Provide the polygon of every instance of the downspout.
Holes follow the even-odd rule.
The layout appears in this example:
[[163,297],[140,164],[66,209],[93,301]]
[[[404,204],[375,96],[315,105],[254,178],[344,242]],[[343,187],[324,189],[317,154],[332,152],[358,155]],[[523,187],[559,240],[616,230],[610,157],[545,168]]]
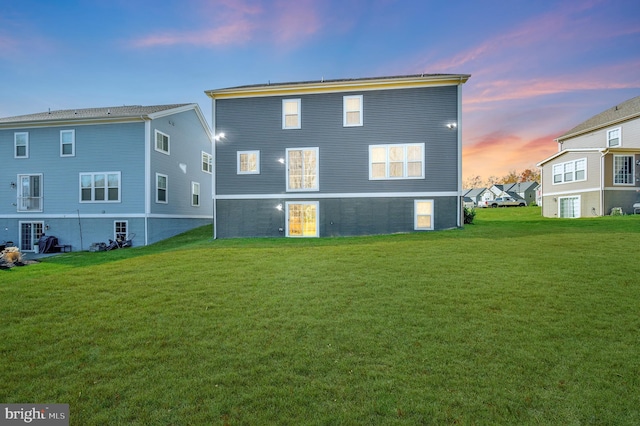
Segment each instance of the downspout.
[[[544,189],[543,185],[544,181],[544,168],[540,166],[540,187],[541,187],[540,191],[541,195],[540,199],[541,203],[541,210],[540,208],[541,213],[541,217],[544,217]],[[538,201],[537,192],[537,188],[536,191],[536,202]]]
[[605,188],[604,179],[605,179],[604,172],[605,167],[604,166],[604,158],[609,152],[608,148],[601,152],[600,165],[600,216],[604,216],[604,192]]
[[462,125],[461,121],[462,117],[462,82],[458,83],[457,98],[458,96],[457,103],[457,142],[458,164],[458,176],[457,189],[458,193],[457,214],[457,227],[461,227],[462,207],[463,202],[462,197]]
[[213,240],[217,239],[217,214],[216,191],[216,181],[217,167],[216,144],[216,140],[215,135],[217,134],[216,125],[216,103],[215,98],[212,97],[212,129],[213,133],[212,146],[212,194],[213,216]]
[[145,182],[144,186],[145,190],[144,203],[145,203],[144,210],[144,245],[148,246],[148,220],[150,215],[151,203],[151,175],[150,177],[151,169],[151,137],[150,128],[151,120],[141,117],[145,123],[145,163],[144,172],[145,176],[144,178]]

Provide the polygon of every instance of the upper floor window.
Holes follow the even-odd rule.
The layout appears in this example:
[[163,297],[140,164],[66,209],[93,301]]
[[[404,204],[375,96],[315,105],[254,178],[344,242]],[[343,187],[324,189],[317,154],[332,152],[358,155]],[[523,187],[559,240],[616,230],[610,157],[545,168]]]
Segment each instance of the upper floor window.
[[156,203],[168,203],[168,176],[163,174],[156,173]]
[[282,102],[282,129],[301,129],[301,99],[284,99]]
[[260,151],[237,151],[237,174],[260,174]]
[[191,182],[191,200],[192,198],[191,205],[194,206],[200,206],[200,184],[197,182]]
[[401,144],[379,145],[371,145],[369,148],[369,177],[371,180],[382,179],[417,179],[424,178],[425,173],[424,168],[424,142],[417,144]]
[[614,155],[614,165],[613,169],[614,175],[614,184],[623,185],[634,185],[634,155]]
[[166,154],[170,154],[170,139],[168,135],[156,130],[155,133],[155,150]]
[[14,135],[14,158],[29,158],[29,132],[15,132]]
[[616,128],[607,131],[607,146],[610,147],[616,147],[621,146],[621,128]]
[[362,95],[355,95],[351,96],[343,96],[343,126],[347,127],[354,126],[363,126],[363,99]]
[[18,196],[17,211],[22,212],[42,212],[42,206],[43,193],[42,188],[42,174],[36,174],[32,175],[18,175]]
[[63,157],[69,156],[70,157],[75,156],[75,130],[60,130],[60,156]]
[[80,173],[80,202],[120,202],[121,178],[121,172],[98,172],[96,173]]
[[583,159],[574,160],[562,163],[555,164],[553,167],[553,184],[567,183],[577,181],[582,181],[586,180],[586,158],[581,158]]
[[203,151],[202,154],[202,171],[206,172],[207,173],[212,173],[212,155]]
[[319,191],[318,174],[318,148],[296,148],[286,150],[287,156],[287,191]]

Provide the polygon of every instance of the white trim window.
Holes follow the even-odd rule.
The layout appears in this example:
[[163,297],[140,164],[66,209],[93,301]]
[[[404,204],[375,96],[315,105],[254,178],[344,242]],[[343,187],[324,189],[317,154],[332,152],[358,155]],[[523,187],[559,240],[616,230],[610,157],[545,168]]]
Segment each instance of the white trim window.
[[155,150],[164,154],[170,155],[170,136],[158,130],[155,130]]
[[587,176],[586,170],[587,166],[586,158],[582,158],[580,159],[574,160],[553,165],[553,184],[559,184],[582,181],[585,181]]
[[60,130],[60,157],[71,157],[75,156],[75,130]]
[[311,148],[292,148],[286,149],[287,165],[286,182],[287,180],[287,191],[319,191],[319,178],[318,174],[319,168],[319,150],[316,146]]
[[581,196],[569,196],[565,197],[558,197],[558,218],[579,218],[581,209],[580,205],[581,203]]
[[434,230],[433,215],[433,200],[414,200],[414,230]]
[[212,155],[203,151],[202,152],[202,170],[203,172],[211,174],[212,173],[213,163],[213,159]]
[[17,207],[18,212],[43,212],[43,174],[33,174],[31,175],[18,175]]
[[346,127],[363,126],[363,95],[353,95],[349,96],[343,96],[343,126]]
[[156,198],[155,202],[157,203],[168,204],[168,176],[160,173],[156,173]]
[[80,173],[79,177],[80,183],[80,202],[84,203],[99,202],[97,203],[110,202],[120,202],[121,188],[121,172],[97,172],[93,173]]
[[15,132],[14,135],[14,158],[29,158],[29,132]]
[[614,155],[613,160],[613,173],[614,185],[634,185],[634,155]]
[[191,206],[196,207],[200,206],[200,184],[197,182],[191,182]]
[[282,99],[282,129],[301,129],[301,99]]
[[128,233],[128,221],[114,221],[114,240],[118,240],[122,241],[127,239]]
[[307,237],[319,237],[319,214],[319,203],[316,201],[311,201],[303,202],[298,201],[294,202],[286,202],[286,236],[302,238]]
[[612,129],[606,131],[607,138],[607,147],[619,147],[622,145],[621,134],[621,129],[620,127]]
[[237,174],[260,174],[260,151],[237,151]]
[[421,179],[425,177],[424,143],[416,144],[401,144],[369,145],[369,180],[375,180],[400,179]]

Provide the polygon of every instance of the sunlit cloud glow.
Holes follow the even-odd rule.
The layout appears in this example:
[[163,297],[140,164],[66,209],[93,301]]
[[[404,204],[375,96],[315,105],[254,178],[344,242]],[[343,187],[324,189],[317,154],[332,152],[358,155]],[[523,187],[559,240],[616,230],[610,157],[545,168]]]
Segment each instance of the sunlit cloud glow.
[[201,47],[212,47],[230,45],[242,45],[250,42],[269,40],[277,44],[297,44],[306,37],[317,33],[322,27],[321,20],[314,7],[314,3],[310,0],[304,0],[293,2],[281,0],[263,6],[261,2],[237,1],[219,1],[206,3],[202,13],[211,17],[211,21],[204,23],[203,28],[191,31],[172,31],[147,35],[132,41],[133,46],[140,48],[180,45],[189,45]]

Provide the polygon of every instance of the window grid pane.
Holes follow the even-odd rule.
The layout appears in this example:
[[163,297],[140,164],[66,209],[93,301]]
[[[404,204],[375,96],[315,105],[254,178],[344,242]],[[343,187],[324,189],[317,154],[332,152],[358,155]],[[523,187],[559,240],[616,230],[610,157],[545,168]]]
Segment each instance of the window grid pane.
[[614,156],[614,184],[633,184],[633,156]]
[[371,179],[386,179],[419,178],[424,177],[424,157],[422,144],[397,144],[395,145],[370,146],[370,167]]

